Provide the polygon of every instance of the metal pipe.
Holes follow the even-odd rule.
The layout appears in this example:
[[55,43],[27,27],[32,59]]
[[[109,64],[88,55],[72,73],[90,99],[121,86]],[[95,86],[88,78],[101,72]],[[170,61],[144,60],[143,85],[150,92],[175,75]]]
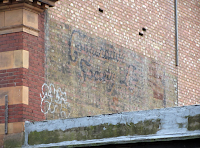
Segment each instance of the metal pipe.
[[8,97],[9,96],[5,95],[5,134],[8,134]]
[[177,11],[178,7],[177,9],[178,1],[179,0],[175,0],[175,40],[176,44],[175,42],[176,54],[176,66],[180,65],[179,64],[178,48],[178,9]]
[[179,98],[179,84],[178,77],[179,79],[178,75],[179,71],[178,65],[179,67],[179,57],[178,42],[178,0],[175,0],[175,48],[176,52],[175,50],[176,54],[175,52],[176,56],[176,60],[177,72],[177,89],[176,87],[177,91],[177,107],[179,102],[178,96]]

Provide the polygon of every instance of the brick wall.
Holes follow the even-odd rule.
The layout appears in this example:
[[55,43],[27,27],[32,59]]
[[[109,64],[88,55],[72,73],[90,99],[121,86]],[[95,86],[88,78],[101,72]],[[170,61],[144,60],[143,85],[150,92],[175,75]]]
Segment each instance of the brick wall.
[[[165,64],[166,66],[171,72],[176,73],[175,61],[174,57],[175,51],[174,39],[175,35],[174,30],[174,3],[171,1],[137,1],[136,0],[132,1],[107,1],[109,0],[101,1],[77,1],[79,0],[72,1],[70,0],[66,2],[64,1],[59,1],[54,8],[49,11],[50,15],[52,19],[58,22],[64,22],[79,29],[107,40],[142,54],[146,56],[157,60],[161,63]],[[137,34],[142,31],[142,27],[147,28],[147,32],[142,37]],[[104,10],[103,14],[98,11],[99,7]]]
[[[62,117],[63,112],[72,117],[118,112],[124,111],[143,110],[181,105],[181,94],[184,94],[182,87],[187,87],[187,83],[182,84],[181,69],[185,69],[181,63],[181,44],[180,47],[180,64],[177,68],[175,65],[175,33],[174,2],[170,1],[101,1],[61,1],[57,2],[54,8],[48,10],[48,15],[46,27],[46,51],[47,55],[46,76],[46,84],[42,86],[41,95],[43,102],[47,99],[47,103],[42,107],[47,119],[58,118]],[[56,109],[56,105],[62,105],[56,102],[56,93],[53,97],[45,94],[53,90],[57,91],[60,90],[61,94],[65,92],[64,98],[57,97],[66,103],[62,110]],[[111,81],[102,81],[103,76],[94,77],[103,74],[107,69],[110,73],[110,76],[115,75]],[[199,104],[199,94],[197,93],[192,98],[197,100],[190,104]],[[186,102],[189,102],[191,95],[184,96]],[[122,57],[119,61],[113,57],[118,55]],[[184,2],[180,2],[177,7],[182,10],[181,7]],[[190,85],[191,90],[198,86],[198,85]],[[199,7],[198,1],[195,1],[193,5]],[[99,8],[103,9],[103,13],[99,12]],[[194,13],[198,15],[198,9],[196,9]],[[196,83],[199,83],[199,77],[197,77]],[[143,36],[139,36],[139,32],[143,33]],[[179,101],[176,95],[179,93]],[[142,31],[143,27],[148,30]],[[191,52],[198,49],[195,47]],[[183,8],[185,13],[189,12]],[[129,75],[131,71],[134,76]],[[186,74],[192,78],[194,76]],[[132,69],[131,64],[136,70]],[[194,71],[197,75],[198,70]],[[178,16],[181,17],[181,11]],[[193,23],[190,20],[189,25]],[[122,84],[124,79],[126,83]],[[196,33],[198,37],[200,33]]]
[[[0,35],[0,52],[3,52],[19,50],[25,50],[29,52],[29,65],[28,69],[26,68],[15,68],[0,70],[0,88],[6,88],[10,87],[11,88],[19,86],[24,86],[29,88],[29,94],[27,99],[29,100],[28,104],[16,104],[7,106],[9,107],[8,121],[9,123],[18,122],[22,122],[27,120],[32,121],[37,121],[45,119],[43,114],[41,113],[40,102],[40,90],[41,86],[44,82],[44,62],[45,58],[44,47],[44,15],[43,13],[39,15],[39,26],[40,32],[38,37],[29,34],[24,32],[13,33],[2,35]],[[5,106],[0,106],[1,113],[0,116],[0,124],[5,122],[4,112],[5,110]],[[17,95],[19,94],[14,94]]]
[[[48,103],[44,104],[43,108],[47,119],[57,118],[61,118],[63,112],[72,117],[118,112],[125,111],[142,110],[182,105],[200,104],[199,85],[200,81],[199,74],[199,33],[199,4],[198,0],[192,1],[187,0],[178,2],[179,20],[179,66],[175,66],[175,30],[174,1],[138,1],[134,0],[120,1],[110,1],[106,0],[102,1],[85,1],[73,0],[66,1],[62,0],[57,2],[55,8],[49,9],[46,27],[47,32],[46,51],[47,55],[46,78],[47,85],[43,86],[41,94],[44,102],[46,97]],[[60,89],[65,95],[66,106],[61,110],[56,109],[54,104],[57,96],[51,97],[43,94]],[[104,77],[94,77],[103,73],[106,69],[110,72],[110,76],[115,75],[111,82],[99,80]],[[115,53],[123,58],[118,61],[112,57]],[[131,64],[136,69],[132,71],[134,76],[129,75]],[[103,9],[103,13],[99,12],[99,8]],[[140,31],[144,36],[138,35]],[[106,52],[109,53],[106,60]],[[123,79],[127,83],[122,84]],[[142,30],[143,27],[147,29],[146,31]],[[105,91],[110,90],[111,92]]]
[[[56,3],[56,6],[51,8],[46,13],[40,13],[38,21],[39,28],[36,24],[32,26],[34,31],[29,30],[25,32],[9,33],[4,35],[0,35],[0,73],[0,105],[0,139],[3,139],[2,131],[5,120],[4,114],[5,108],[1,100],[9,90],[25,92],[26,100],[20,102],[16,99],[14,104],[9,104],[9,116],[8,120],[11,128],[23,126],[24,120],[37,121],[45,119],[52,119],[72,117],[89,116],[93,115],[151,109],[196,104],[200,104],[200,56],[199,52],[200,46],[199,42],[200,36],[200,21],[199,14],[200,2],[197,0],[184,0],[178,2],[179,36],[179,67],[175,66],[175,32],[174,9],[174,1],[166,0],[157,1],[155,0],[141,1],[137,0],[112,1],[108,0],[99,1],[85,0],[61,0]],[[16,54],[16,50],[18,55],[21,52],[29,55],[28,66],[13,58],[17,64],[22,65],[6,69],[2,68],[3,63],[5,67],[13,62],[9,63],[4,62],[2,55],[10,56]],[[43,4],[37,8],[43,9],[47,6]],[[11,132],[19,133],[22,131],[16,131],[8,130]],[[4,12],[1,12],[1,18],[4,18]],[[0,22],[1,27],[5,27],[4,23]],[[16,98],[22,94],[15,93]],[[103,9],[103,13],[99,11],[99,8]],[[37,28],[39,31],[39,36],[37,36]],[[139,36],[139,32],[143,34],[143,36]],[[31,14],[35,17],[37,14]],[[17,12],[22,15],[21,11]],[[141,29],[146,28],[146,31]]]
[[24,33],[24,38],[23,42],[24,46],[24,49],[29,51],[30,58],[29,56],[30,63],[29,66],[29,70],[28,74],[24,76],[27,81],[28,81],[29,93],[29,107],[26,111],[25,119],[30,119],[28,120],[35,121],[44,120],[44,114],[41,113],[40,102],[40,92],[41,86],[44,82],[45,69],[44,68],[45,59],[44,40],[44,13],[41,13],[39,16],[39,23],[38,21],[39,27],[39,31],[40,29],[39,35],[38,37],[28,34]]
[[1,47],[0,50],[1,52],[6,51],[11,51],[21,49],[23,49],[23,44],[22,40],[23,40],[22,34],[24,33],[20,32],[16,32],[18,33],[5,34],[1,35],[0,42]]
[[179,2],[179,52],[180,52],[179,56],[180,60],[179,73],[179,105],[186,105],[199,104],[200,102],[200,14],[200,3],[198,0],[192,1],[187,0],[189,1],[184,0]]
[[[182,1],[178,3],[179,13],[179,66],[175,67],[175,47],[174,2],[170,1],[138,1],[134,0],[124,1],[96,1],[62,0],[57,2],[55,7],[49,9],[47,13],[47,18],[45,26],[46,32],[46,49],[44,46],[44,14],[40,15],[39,20],[39,28],[40,32],[38,37],[22,32],[4,35],[0,38],[1,52],[6,51],[20,50],[21,49],[29,51],[29,69],[23,68],[18,68],[5,70],[1,70],[1,82],[0,87],[23,86],[29,87],[29,107],[23,104],[24,110],[23,120],[39,120],[44,119],[43,113],[45,113],[47,119],[69,117],[73,117],[127,111],[142,110],[183,105],[198,104],[199,103],[199,56],[198,52],[199,46],[199,8],[199,1]],[[78,32],[78,36],[73,36],[73,32]],[[99,12],[99,8],[103,9],[103,13]],[[42,114],[40,105],[42,99]],[[143,33],[143,37],[139,35],[139,32]],[[142,31],[143,27],[148,30]],[[45,56],[44,47],[47,51]],[[46,56],[46,67],[44,58]]]

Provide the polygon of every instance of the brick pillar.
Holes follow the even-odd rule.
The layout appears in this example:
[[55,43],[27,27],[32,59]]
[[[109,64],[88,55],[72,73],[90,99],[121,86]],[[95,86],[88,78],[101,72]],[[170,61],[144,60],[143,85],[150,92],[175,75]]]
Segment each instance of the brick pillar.
[[[44,10],[50,6],[53,6],[56,0],[52,1],[46,0],[43,3],[43,0],[38,1],[36,0],[4,0],[0,2],[0,147],[15,147],[23,145],[23,140],[24,122],[27,120],[31,121],[35,121],[44,120],[44,116],[41,112],[40,103],[40,93],[41,87],[44,82],[45,71],[44,68],[45,59],[44,44]],[[5,98],[6,94],[8,97],[8,121],[7,126],[8,134],[5,134]]]

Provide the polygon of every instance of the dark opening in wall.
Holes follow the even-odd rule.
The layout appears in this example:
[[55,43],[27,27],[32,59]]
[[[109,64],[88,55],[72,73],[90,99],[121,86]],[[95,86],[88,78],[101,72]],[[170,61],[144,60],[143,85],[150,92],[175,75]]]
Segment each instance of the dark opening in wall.
[[103,13],[103,9],[99,8],[99,10],[102,14]]
[[143,27],[142,30],[144,31],[148,30],[147,29]]
[[142,36],[143,36],[143,33],[139,32],[139,35]]

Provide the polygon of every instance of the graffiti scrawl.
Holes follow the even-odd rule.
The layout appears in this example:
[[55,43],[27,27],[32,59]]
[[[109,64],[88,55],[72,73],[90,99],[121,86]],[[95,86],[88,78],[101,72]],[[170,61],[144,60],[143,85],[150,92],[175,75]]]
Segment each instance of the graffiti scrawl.
[[54,85],[53,84],[47,85],[45,82],[42,86],[42,93],[40,94],[41,102],[41,112],[45,114],[49,113],[53,114],[57,114],[62,118],[66,118],[70,116],[70,105],[67,101],[67,97],[66,92],[64,92],[60,89],[62,88],[55,89]]

